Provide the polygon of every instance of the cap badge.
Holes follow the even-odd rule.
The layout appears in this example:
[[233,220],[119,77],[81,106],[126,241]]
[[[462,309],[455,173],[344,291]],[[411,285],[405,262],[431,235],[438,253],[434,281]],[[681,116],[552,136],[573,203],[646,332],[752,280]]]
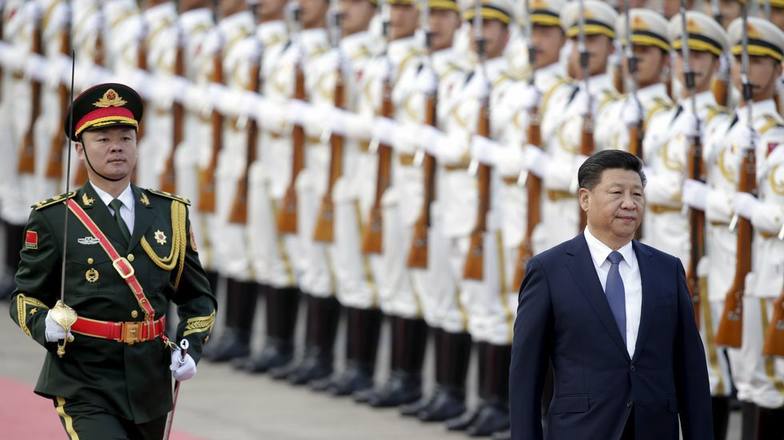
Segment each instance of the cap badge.
[[118,107],[123,106],[128,103],[124,99],[120,97],[114,89],[108,89],[99,100],[92,104],[96,107],[104,108],[109,107]]

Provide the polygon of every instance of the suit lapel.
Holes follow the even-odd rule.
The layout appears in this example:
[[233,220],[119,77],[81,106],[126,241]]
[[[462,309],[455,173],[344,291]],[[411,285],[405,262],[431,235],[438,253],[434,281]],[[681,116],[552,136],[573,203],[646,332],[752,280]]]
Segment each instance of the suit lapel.
[[77,201],[103,233],[108,237],[116,249],[122,250],[125,241],[109,209],[104,203],[95,191],[90,183],[86,183],[77,194]]
[[580,292],[584,295],[592,307],[613,341],[628,359],[628,352],[612,313],[598,277],[585,237],[581,234],[571,241],[567,254],[570,258],[568,267]]
[[[129,245],[129,250],[133,250],[139,243],[141,239],[152,224],[155,217],[155,212],[152,208],[148,200],[145,204],[141,202],[143,194],[141,189],[132,185],[132,189],[135,201],[135,205],[134,230]],[[145,195],[144,200],[147,200]]]
[[650,332],[651,320],[649,314],[653,309],[653,297],[655,290],[654,282],[655,278],[649,275],[651,268],[651,264],[650,260],[651,254],[650,250],[641,245],[637,241],[633,241],[633,246],[636,256],[640,273],[641,281],[641,292],[642,298],[640,320],[638,335],[634,352],[635,358],[640,351],[640,347],[644,347],[644,341]]

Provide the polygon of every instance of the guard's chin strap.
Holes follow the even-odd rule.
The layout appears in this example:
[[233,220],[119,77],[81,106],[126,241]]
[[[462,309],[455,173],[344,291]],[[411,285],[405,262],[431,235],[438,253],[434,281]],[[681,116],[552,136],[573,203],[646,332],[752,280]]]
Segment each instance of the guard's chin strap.
[[115,182],[123,180],[126,176],[124,176],[117,178],[111,178],[100,173],[94,168],[88,156],[86,148],[85,149],[83,145],[83,150],[86,161],[91,170],[97,175],[102,178],[109,181]]

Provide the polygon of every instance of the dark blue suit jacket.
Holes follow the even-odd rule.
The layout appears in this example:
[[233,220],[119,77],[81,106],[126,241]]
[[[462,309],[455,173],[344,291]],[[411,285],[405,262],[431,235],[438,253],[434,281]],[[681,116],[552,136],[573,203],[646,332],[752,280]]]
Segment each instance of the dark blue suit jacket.
[[512,438],[516,440],[536,440],[544,438],[541,417],[541,397],[545,372],[550,359],[554,369],[554,392],[547,419],[546,438],[561,440],[581,439],[612,440],[619,438],[631,413],[634,418],[636,439],[677,440],[679,415],[685,440],[708,440],[713,438],[711,404],[706,364],[701,340],[695,323],[682,265],[677,258],[635,241],[633,247],[639,264],[642,286],[642,306],[638,337],[633,358],[629,357],[625,344],[615,322],[599,280],[584,235],[580,235],[538,255],[530,261],[520,291],[510,370],[510,413]]

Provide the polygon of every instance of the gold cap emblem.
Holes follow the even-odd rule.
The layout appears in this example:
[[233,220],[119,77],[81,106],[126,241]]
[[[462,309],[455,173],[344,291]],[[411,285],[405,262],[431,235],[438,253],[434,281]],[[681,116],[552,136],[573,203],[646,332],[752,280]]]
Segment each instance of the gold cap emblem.
[[104,108],[109,107],[119,107],[123,106],[128,103],[116,93],[114,89],[109,89],[103,94],[102,98],[92,104],[96,107]]

